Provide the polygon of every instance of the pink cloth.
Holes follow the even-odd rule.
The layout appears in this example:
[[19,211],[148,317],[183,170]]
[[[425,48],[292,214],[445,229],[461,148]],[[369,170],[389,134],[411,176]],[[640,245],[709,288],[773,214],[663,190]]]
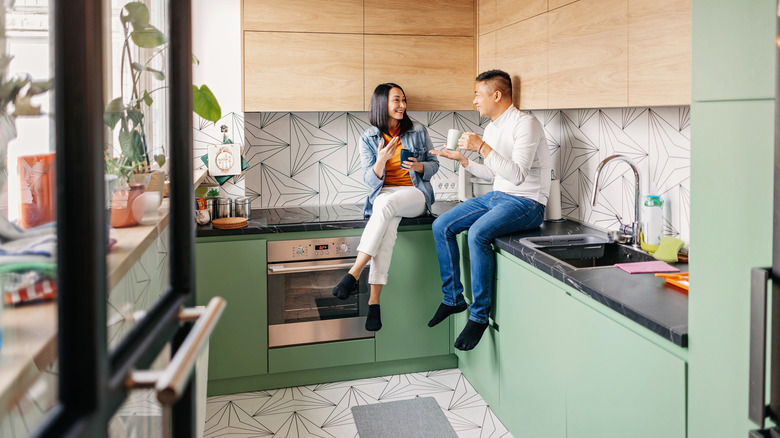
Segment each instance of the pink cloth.
[[679,269],[674,267],[663,261],[648,261],[644,262],[620,263],[613,265],[631,274],[638,273],[676,272],[679,272]]

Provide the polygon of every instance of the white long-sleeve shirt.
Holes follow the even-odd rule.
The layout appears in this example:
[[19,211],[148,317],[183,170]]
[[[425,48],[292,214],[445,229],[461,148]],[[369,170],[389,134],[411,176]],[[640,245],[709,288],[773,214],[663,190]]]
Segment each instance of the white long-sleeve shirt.
[[534,116],[510,106],[503,114],[485,128],[482,139],[493,149],[482,164],[470,160],[466,169],[476,177],[493,183],[493,190],[503,192],[511,195],[529,198],[546,205],[549,194],[551,175],[551,161],[547,142],[542,125]]

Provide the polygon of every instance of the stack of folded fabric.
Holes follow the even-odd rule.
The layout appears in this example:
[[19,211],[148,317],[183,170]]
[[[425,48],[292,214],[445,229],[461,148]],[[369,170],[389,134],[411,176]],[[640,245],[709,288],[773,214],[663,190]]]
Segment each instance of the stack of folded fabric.
[[49,225],[25,231],[10,228],[7,221],[0,225],[0,269],[0,281],[4,304],[16,304],[45,299],[52,299],[56,297],[56,251],[57,245],[56,228],[53,223]]

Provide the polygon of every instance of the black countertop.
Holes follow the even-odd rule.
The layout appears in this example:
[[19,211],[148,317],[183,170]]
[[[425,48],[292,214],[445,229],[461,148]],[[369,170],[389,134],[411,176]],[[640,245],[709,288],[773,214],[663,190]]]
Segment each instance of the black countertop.
[[[494,242],[499,249],[518,258],[615,311],[679,346],[687,347],[688,321],[688,296],[668,286],[664,280],[651,274],[629,274],[619,268],[605,267],[590,269],[576,269],[541,252],[522,245],[519,241],[522,237],[586,233],[606,235],[603,230],[570,220],[558,223],[546,222],[540,227],[526,232],[499,237]],[[364,228],[367,220],[362,213],[362,204],[260,209],[253,210],[247,227],[230,230],[214,229],[211,224],[196,227],[197,237],[258,234]],[[400,225],[430,225],[435,217],[457,205],[458,201],[440,201],[433,204],[433,214],[414,218],[403,219]],[[687,271],[687,264],[672,264],[682,271]]]

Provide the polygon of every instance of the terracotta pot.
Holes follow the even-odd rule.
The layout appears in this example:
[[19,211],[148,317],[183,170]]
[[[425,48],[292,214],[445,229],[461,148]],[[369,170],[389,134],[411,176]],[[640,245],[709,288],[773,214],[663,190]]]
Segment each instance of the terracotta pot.
[[144,186],[141,184],[130,184],[129,188],[127,187],[117,188],[113,193],[111,205],[111,218],[110,223],[112,227],[118,228],[132,226],[138,224],[143,217],[144,209],[144,202],[135,202],[144,192]]

